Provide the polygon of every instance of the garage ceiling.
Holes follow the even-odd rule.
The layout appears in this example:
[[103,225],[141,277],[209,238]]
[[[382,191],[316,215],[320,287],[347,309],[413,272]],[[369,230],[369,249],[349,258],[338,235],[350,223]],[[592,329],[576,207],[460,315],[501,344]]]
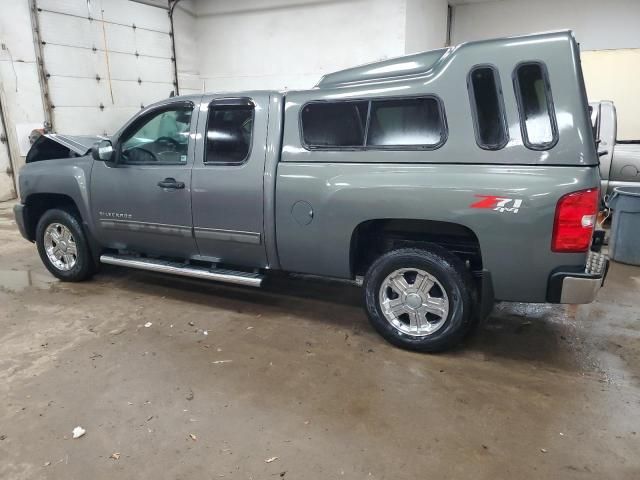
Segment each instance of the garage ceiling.
[[170,22],[166,9],[126,0],[111,0],[107,2],[80,0],[36,0],[45,80],[48,88],[54,131],[68,134],[112,134],[129,118],[141,108],[168,96],[175,87]]

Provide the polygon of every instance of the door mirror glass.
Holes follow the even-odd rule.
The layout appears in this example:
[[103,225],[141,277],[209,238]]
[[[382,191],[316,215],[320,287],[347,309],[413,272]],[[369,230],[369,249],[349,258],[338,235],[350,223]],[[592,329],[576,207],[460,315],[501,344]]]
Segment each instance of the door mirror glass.
[[114,151],[112,143],[108,140],[101,140],[92,147],[92,157],[96,160],[103,161],[107,162],[112,160]]

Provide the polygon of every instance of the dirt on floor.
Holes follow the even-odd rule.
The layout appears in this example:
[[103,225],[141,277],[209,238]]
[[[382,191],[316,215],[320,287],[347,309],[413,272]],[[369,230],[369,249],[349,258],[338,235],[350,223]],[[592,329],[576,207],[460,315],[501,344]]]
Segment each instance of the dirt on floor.
[[[386,344],[369,326],[360,304],[360,290],[348,285],[281,277],[262,290],[186,280],[105,266],[92,281],[78,284],[59,283],[42,266],[34,245],[20,238],[7,203],[0,205],[0,479],[342,479],[638,479],[640,473],[640,269],[614,263],[596,304],[577,306],[499,304],[484,327],[456,351],[429,356],[403,351]],[[72,431],[80,425],[87,433],[73,440]]]

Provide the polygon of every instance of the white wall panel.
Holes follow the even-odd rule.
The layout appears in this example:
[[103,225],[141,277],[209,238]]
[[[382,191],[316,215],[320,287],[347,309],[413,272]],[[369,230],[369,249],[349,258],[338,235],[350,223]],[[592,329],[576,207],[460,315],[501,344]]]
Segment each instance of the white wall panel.
[[[108,22],[120,23],[126,25],[135,25],[137,27],[155,30],[168,34],[170,29],[167,10],[162,8],[155,7],[127,0],[93,0],[91,3],[94,10],[94,17],[100,18],[101,14],[100,9],[104,14],[104,20]],[[86,0],[78,0],[81,1],[86,4]]]
[[89,49],[78,48],[72,49],[68,47],[48,44],[43,47],[43,52],[46,57],[46,72],[53,76],[77,76],[89,78],[94,78],[98,75],[102,78],[106,78],[106,63],[103,51],[93,51]]
[[610,100],[615,102],[618,120],[618,129],[617,136],[618,140],[640,140],[640,83],[636,79],[640,78],[640,49],[623,49],[619,50],[586,51],[581,54],[582,64],[589,101]]
[[[80,16],[87,17],[89,13],[89,9],[86,1],[76,0],[37,0],[37,7],[43,10],[50,10]],[[95,0],[92,3],[96,4]]]
[[447,28],[448,6],[447,0],[406,0],[406,24],[405,53],[413,53],[428,50],[436,49],[445,47],[447,38]]
[[[54,106],[53,113],[55,131],[72,134],[114,133],[131,114],[139,110],[141,105],[145,106],[167,97],[174,88],[174,70],[168,10],[125,0],[92,0],[88,10],[86,0],[38,0],[40,29],[43,42],[43,57],[51,102]],[[95,113],[97,118],[86,118]]]
[[[113,24],[105,23],[105,30],[108,49],[124,53],[136,54],[136,52],[141,55],[157,56],[169,59],[172,57],[170,36],[165,33],[139,29],[134,29],[131,27]],[[103,48],[104,43],[101,37],[100,48]]]
[[87,106],[99,106],[101,102],[103,104],[111,103],[107,83],[103,81],[97,82],[95,79],[87,78],[61,77],[51,76],[48,82],[51,102],[54,107],[54,115],[57,115],[58,111],[64,107]]
[[82,47],[90,49],[94,47],[101,47],[103,43],[100,29],[101,27],[100,23],[83,18],[45,11],[40,11],[38,15],[41,39],[46,44],[52,44],[68,46]]
[[455,7],[453,27],[453,39],[455,43],[501,36],[520,35],[534,32],[564,29],[573,29],[583,50],[617,49],[626,48],[640,48],[640,1],[636,0],[508,0],[494,0],[486,2],[460,5]]
[[[67,127],[64,133],[72,135],[93,134],[105,134],[110,135],[114,133],[130,118],[140,109],[134,108],[116,108],[101,110],[95,107],[79,107],[77,108],[65,108],[56,113],[58,120]],[[112,125],[115,127],[105,128],[106,125]]]
[[137,82],[139,78],[144,81],[164,82],[173,85],[173,68],[172,63],[169,59],[152,57],[136,57],[132,55],[109,52],[109,62],[112,79],[127,80]]
[[240,2],[229,0],[211,2],[197,1],[197,26],[198,42],[201,46],[199,65],[208,90],[233,90],[247,88],[303,88],[313,86],[322,75],[331,71],[404,53],[405,2],[394,0],[350,0],[338,1],[279,0],[275,1],[251,0]]
[[174,23],[176,52],[180,90],[181,94],[197,93],[202,92],[202,80],[200,77],[200,67],[199,58],[201,54],[206,54],[208,47],[201,45],[196,34],[197,29],[196,25],[195,4],[193,0],[181,0],[178,4],[174,11],[173,18]]

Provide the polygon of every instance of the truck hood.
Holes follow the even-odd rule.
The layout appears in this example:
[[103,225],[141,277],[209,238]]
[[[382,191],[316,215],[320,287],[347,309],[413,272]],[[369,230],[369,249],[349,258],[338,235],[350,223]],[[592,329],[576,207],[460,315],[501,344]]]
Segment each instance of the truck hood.
[[95,143],[109,137],[101,136],[74,136],[59,134],[44,134],[35,140],[27,155],[26,163],[63,158],[70,158],[87,155]]
[[80,155],[85,155],[90,151],[93,144],[103,139],[107,139],[107,137],[101,136],[72,136],[60,134],[45,134],[44,136],[68,148],[72,151]]

